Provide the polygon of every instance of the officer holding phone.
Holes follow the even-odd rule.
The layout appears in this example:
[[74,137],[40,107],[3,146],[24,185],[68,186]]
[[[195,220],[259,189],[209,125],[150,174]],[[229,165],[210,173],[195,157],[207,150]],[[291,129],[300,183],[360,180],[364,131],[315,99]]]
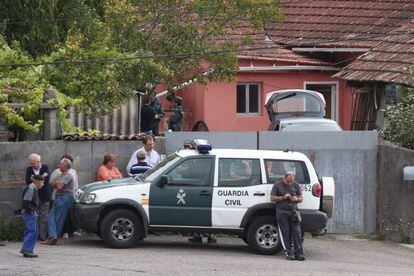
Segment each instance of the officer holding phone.
[[[296,204],[302,202],[303,198],[300,185],[295,180],[293,172],[286,172],[282,180],[275,183],[271,192],[271,201],[276,203],[276,219],[278,226],[279,234],[286,256],[287,260],[297,260],[302,261],[306,259],[303,255],[302,238],[300,224],[301,218]],[[291,242],[293,238],[294,250],[292,249]]]

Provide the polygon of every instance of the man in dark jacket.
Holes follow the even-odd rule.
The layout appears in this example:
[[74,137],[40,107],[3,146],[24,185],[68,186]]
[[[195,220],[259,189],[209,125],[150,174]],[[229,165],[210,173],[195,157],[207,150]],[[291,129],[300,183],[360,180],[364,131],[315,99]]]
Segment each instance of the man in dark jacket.
[[174,112],[170,117],[169,124],[169,128],[170,130],[175,132],[177,131],[181,131],[183,122],[183,118],[184,114],[182,104],[182,98],[178,96],[177,96],[173,99],[174,107]]
[[47,165],[41,163],[41,159],[40,155],[36,154],[31,154],[28,159],[30,166],[26,169],[26,174],[25,181],[28,186],[32,181],[32,177],[35,175],[39,175],[43,176],[44,180],[44,184],[42,188],[38,190],[39,198],[39,210],[38,214],[39,216],[38,220],[39,224],[39,240],[46,240],[48,231],[48,222],[49,206],[51,191],[51,187],[49,183],[50,173],[49,169]]
[[148,96],[143,97],[143,104],[141,107],[141,114],[140,131],[146,134],[147,135],[153,135],[152,128],[156,113],[154,109],[150,106],[149,107],[150,100]]
[[22,253],[24,257],[33,258],[38,257],[38,255],[34,253],[34,249],[38,234],[37,220],[38,216],[39,208],[39,201],[38,190],[42,188],[44,184],[44,180],[43,176],[37,174],[32,177],[32,183],[26,186],[22,194],[22,218],[25,224],[25,229],[22,248],[21,247],[20,253]]
[[150,95],[150,102],[149,106],[154,109],[154,110],[156,114],[152,125],[152,131],[154,136],[158,136],[159,134],[159,124],[161,120],[164,116],[164,112],[160,99],[156,97],[156,93],[154,92],[153,91]]

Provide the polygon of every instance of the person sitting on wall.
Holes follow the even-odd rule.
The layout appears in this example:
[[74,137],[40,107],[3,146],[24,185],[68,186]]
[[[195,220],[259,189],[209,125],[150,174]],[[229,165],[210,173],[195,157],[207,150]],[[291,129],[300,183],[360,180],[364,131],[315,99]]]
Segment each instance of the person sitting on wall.
[[118,179],[122,178],[122,175],[118,168],[115,166],[116,156],[112,154],[109,154],[104,156],[103,164],[100,166],[97,172],[97,181],[102,181],[107,180]]
[[129,173],[133,175],[137,175],[145,173],[145,172],[151,168],[151,167],[146,161],[146,155],[145,150],[142,149],[138,151],[136,155],[137,157],[138,163],[137,163],[133,165],[132,166]]

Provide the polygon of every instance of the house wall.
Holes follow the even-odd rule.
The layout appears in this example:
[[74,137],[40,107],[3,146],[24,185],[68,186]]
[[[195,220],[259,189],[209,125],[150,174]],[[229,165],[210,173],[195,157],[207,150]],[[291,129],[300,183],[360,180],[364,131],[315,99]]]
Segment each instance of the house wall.
[[[185,109],[192,114],[192,121],[187,124],[192,126],[196,121],[201,120],[206,122],[210,130],[215,131],[256,131],[267,130],[270,123],[264,104],[266,93],[277,90],[298,88],[303,90],[305,82],[338,82],[339,86],[338,122],[344,130],[349,130],[350,126],[352,102],[352,97],[351,88],[346,86],[346,82],[339,79],[330,78],[331,73],[299,71],[274,72],[238,73],[235,77],[234,81],[217,83],[210,82],[204,87],[198,84],[188,88],[180,93],[185,99],[184,104]],[[236,113],[236,87],[237,83],[247,83],[250,82],[257,82],[261,84],[261,88],[260,111],[259,115],[242,115]]]

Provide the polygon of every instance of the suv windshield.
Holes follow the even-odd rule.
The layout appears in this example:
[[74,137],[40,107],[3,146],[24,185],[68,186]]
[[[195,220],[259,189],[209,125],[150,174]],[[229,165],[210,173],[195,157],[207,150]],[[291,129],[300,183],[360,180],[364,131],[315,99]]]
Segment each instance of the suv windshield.
[[141,181],[147,182],[151,182],[152,181],[160,175],[167,169],[177,162],[181,158],[176,154],[172,154],[166,158],[154,167],[147,171],[142,177]]

